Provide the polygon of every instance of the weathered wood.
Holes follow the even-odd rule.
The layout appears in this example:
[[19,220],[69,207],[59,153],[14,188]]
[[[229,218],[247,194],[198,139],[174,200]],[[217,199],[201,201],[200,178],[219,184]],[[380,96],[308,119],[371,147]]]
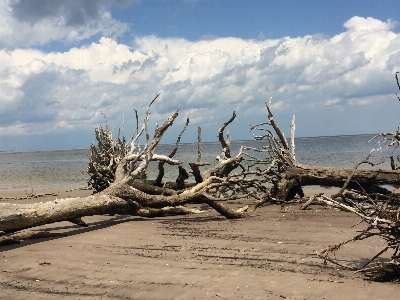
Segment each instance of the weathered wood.
[[[362,164],[376,165],[369,160],[373,149],[367,158],[356,164],[352,170],[347,169],[331,170],[320,169],[319,176],[332,186],[343,182],[341,189],[330,197],[320,194],[315,197],[327,205],[356,214],[361,218],[360,224],[366,224],[366,228],[362,230],[357,229],[357,234],[352,238],[334,245],[330,245],[319,251],[313,251],[317,256],[323,259],[325,263],[329,262],[338,266],[363,273],[368,280],[400,282],[400,209],[399,204],[400,194],[395,192],[388,192],[382,196],[382,189],[379,185],[386,184],[398,185],[400,181],[400,170],[395,164],[393,156],[390,157],[391,163],[391,170],[359,170],[358,167]],[[345,264],[336,258],[337,252],[348,243],[352,243],[370,238],[382,241],[381,248],[371,258],[364,261],[363,265]],[[396,132],[379,134],[373,138],[381,137],[379,144],[385,143],[389,147],[398,147],[400,143],[400,125]],[[315,182],[315,171],[308,168],[308,181]],[[382,255],[384,254],[391,259],[384,262]],[[397,71],[396,76],[397,87],[400,89]]]
[[[299,164],[287,170],[284,174],[288,177],[298,177],[302,185],[313,185],[332,186],[341,187],[353,171],[353,169],[347,168],[337,168],[323,167],[303,165]],[[400,184],[400,170],[367,169],[358,169],[353,176],[353,181],[356,181],[362,185],[371,185],[376,184],[380,185],[387,184]]]
[[[268,132],[260,136],[254,136],[258,140],[266,140],[268,144],[264,146],[270,157],[264,160],[267,167],[260,175],[264,176],[266,182],[270,182],[273,186],[271,191],[264,200],[265,202],[269,199],[276,199],[273,201],[287,201],[293,198],[297,194],[301,197],[305,196],[301,187],[313,185],[336,187],[343,187],[344,183],[348,188],[357,189],[364,189],[369,192],[389,193],[380,185],[400,184],[400,170],[395,170],[344,168],[339,168],[316,166],[312,166],[301,164],[296,161],[294,150],[294,123],[292,123],[291,146],[289,149],[288,143],[284,135],[275,122],[270,108],[271,102],[271,98],[267,105],[268,117],[269,122],[264,123],[251,126],[251,129],[255,129]],[[262,128],[261,125],[269,124],[273,129],[273,133],[268,129]],[[359,163],[367,163],[372,164],[367,159]],[[394,144],[393,140],[390,145]]]
[[291,129],[291,144],[290,142],[291,148],[291,154],[294,159],[295,159],[295,139],[294,141],[295,135],[295,117],[294,114],[292,118]]
[[[297,187],[291,181],[295,179],[301,187],[313,185],[336,187],[342,187],[354,170],[349,168],[340,168],[322,167],[299,164],[294,165],[289,167],[281,174],[281,178],[276,184],[274,194],[281,199],[289,200],[293,194],[293,189]],[[348,185],[348,188],[360,189],[360,186],[368,190],[372,187],[389,184],[400,184],[400,170],[364,169],[357,169]]]
[[96,194],[91,196],[83,198],[72,198],[56,200],[42,203],[26,204],[18,204],[0,203],[0,231],[6,232],[12,230],[22,229],[79,217],[94,215],[111,214],[136,214],[125,200],[113,196],[102,194]]
[[172,197],[160,195],[150,195],[132,187],[124,183],[120,183],[110,187],[102,192],[94,195],[83,198],[75,198],[61,199],[42,203],[28,204],[20,204],[0,203],[0,230],[6,233],[45,224],[79,218],[86,216],[108,214],[117,214],[150,217],[170,215],[195,213],[194,211],[184,207],[178,207],[189,202],[196,203],[206,203],[223,215],[228,218],[236,218],[244,216],[243,212],[238,212],[216,201],[209,199],[201,190],[198,193],[189,191]]
[[173,186],[172,183],[168,183],[168,187],[165,187],[165,185],[161,187],[156,185],[155,181],[149,180],[134,180],[136,181],[130,183],[129,185],[147,194],[152,195],[158,195],[173,196],[178,194],[178,188],[175,188],[175,183]]
[[192,173],[195,179],[196,184],[202,183],[203,181],[203,177],[200,171],[200,167],[203,166],[210,165],[210,163],[206,162],[201,162],[201,128],[202,127],[198,126],[198,134],[197,153],[197,158],[196,162],[190,162],[189,165],[192,170]]
[[195,179],[195,182],[198,184],[202,182],[203,182],[203,178],[201,173],[200,171],[200,167],[203,166],[210,165],[210,163],[206,162],[193,162],[189,163],[189,165],[192,170],[192,173]]
[[[97,146],[92,145],[88,172],[91,176],[90,184],[97,194],[84,198],[62,199],[44,203],[28,204],[0,204],[0,232],[10,232],[31,227],[59,221],[69,221],[86,227],[86,223],[81,218],[85,216],[108,214],[122,214],[149,217],[194,213],[199,212],[183,206],[188,203],[205,203],[227,218],[238,218],[244,216],[244,209],[236,211],[221,203],[212,195],[216,189],[231,188],[235,190],[241,189],[244,196],[253,193],[258,186],[246,179],[242,183],[240,177],[246,174],[237,174],[234,181],[230,182],[219,178],[227,175],[241,163],[242,148],[236,157],[231,158],[229,146],[230,138],[226,142],[223,138],[223,131],[233,120],[236,114],[222,126],[219,131],[224,156],[219,165],[210,172],[205,178],[201,176],[201,183],[194,186],[190,184],[186,186],[185,181],[190,176],[182,166],[181,162],[173,159],[182,135],[189,123],[188,118],[184,128],[178,137],[175,147],[169,155],[157,155],[155,151],[164,134],[178,116],[178,110],[171,114],[165,121],[161,127],[156,127],[154,136],[151,142],[148,130],[148,124],[150,113],[150,107],[159,95],[157,95],[147,107],[143,125],[140,131],[137,123],[136,130],[137,134],[132,139],[129,147],[126,143],[125,135],[120,140],[119,133],[116,140],[112,138],[112,131],[110,127],[96,129]],[[174,189],[157,186],[161,184],[163,173],[163,167],[165,163],[178,166],[179,174],[176,183],[172,185]],[[158,161],[160,171],[157,180],[153,182],[145,179],[145,174],[149,161]],[[144,132],[146,141],[143,147],[139,146],[138,139]],[[207,164],[200,162],[201,154],[199,149],[198,158],[194,169]],[[229,196],[224,199],[236,199],[238,196]]]
[[236,114],[234,110],[232,117],[221,126],[218,132],[218,137],[222,147],[222,159],[226,159],[231,158],[230,147],[230,136],[228,132],[227,136],[227,140],[225,140],[223,134],[224,130],[229,124],[233,122],[233,121],[236,117]]
[[310,197],[307,201],[300,206],[301,211],[302,210],[306,210],[312,203],[313,201],[314,203],[315,198],[323,195],[323,193],[319,193],[319,194],[314,195]]
[[[180,141],[183,134],[189,124],[190,121],[188,117],[185,124],[185,125],[183,129],[179,135],[175,144],[175,146],[174,148],[167,157],[169,158],[173,158],[176,153],[177,152]],[[155,185],[160,186],[162,186],[162,180],[164,176],[165,170],[164,172],[164,167],[165,161],[159,160],[158,168],[159,172],[157,177],[155,181]]]

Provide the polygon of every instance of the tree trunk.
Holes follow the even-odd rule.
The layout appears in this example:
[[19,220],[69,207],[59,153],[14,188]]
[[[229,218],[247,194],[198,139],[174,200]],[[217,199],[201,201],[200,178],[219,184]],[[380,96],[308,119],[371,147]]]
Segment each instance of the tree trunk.
[[57,200],[42,203],[26,204],[18,204],[0,203],[0,230],[6,233],[10,231],[15,231],[27,228],[69,219],[85,216],[107,214],[132,214],[133,212],[127,201],[119,198],[103,194],[97,194],[83,198],[73,198]]
[[[176,152],[182,135],[189,123],[189,119],[178,137],[175,147],[169,155],[157,155],[155,151],[164,134],[178,116],[178,110],[171,114],[160,127],[156,127],[153,139],[150,141],[147,123],[150,115],[150,107],[159,95],[157,95],[147,107],[143,125],[140,131],[137,124],[136,133],[129,147],[126,143],[125,136],[113,140],[112,135],[112,129],[108,126],[104,129],[100,127],[96,129],[96,138],[99,146],[92,146],[88,172],[91,176],[90,184],[97,194],[84,198],[62,199],[44,203],[30,204],[0,204],[0,233],[8,233],[40,225],[61,221],[69,221],[82,226],[88,226],[80,218],[91,215],[114,214],[120,214],[150,217],[195,213],[200,212],[181,206],[188,203],[205,203],[222,215],[228,218],[237,218],[244,217],[245,208],[234,210],[221,203],[222,200],[233,200],[253,194],[255,190],[259,189],[257,185],[246,179],[246,173],[236,174],[235,179],[231,182],[220,177],[226,176],[233,170],[241,164],[242,149],[236,157],[231,158],[229,145],[230,141],[229,134],[226,142],[223,136],[223,132],[226,126],[232,122],[236,115],[222,125],[219,131],[219,136],[223,149],[223,154],[217,167],[213,168],[208,176],[200,176],[199,167],[209,164],[201,161],[200,143],[198,153],[198,161],[194,167],[197,185],[184,184],[189,175],[182,166],[182,162],[172,159]],[[166,188],[162,182],[165,163],[178,166],[179,175],[172,188]],[[146,169],[151,161],[159,161],[159,175],[155,181],[144,180]],[[222,199],[213,195],[217,189],[230,189],[234,190],[241,189],[241,195],[228,195]],[[145,135],[146,141],[143,147],[139,147],[138,140],[143,132]]]
[[185,192],[178,195],[171,196],[159,195],[150,195],[124,183],[119,183],[111,186],[102,192],[85,198],[78,198],[60,199],[43,203],[27,204],[20,204],[0,203],[0,232],[8,233],[32,227],[60,221],[70,221],[76,224],[81,217],[94,215],[113,214],[132,215],[146,217],[160,217],[168,215],[174,215],[196,213],[200,212],[181,206],[187,203],[204,203],[215,209],[219,213],[228,218],[237,218],[244,217],[243,209],[236,211],[219,202],[209,198],[201,193]]
[[[297,162],[295,157],[294,132],[294,116],[291,127],[291,141],[290,146],[284,135],[275,122],[270,108],[272,99],[266,105],[268,113],[268,122],[252,125],[251,130],[255,129],[264,133],[259,136],[253,136],[257,140],[267,140],[267,145],[262,147],[268,154],[267,158],[264,162],[267,167],[257,175],[264,177],[264,181],[269,183],[274,186],[256,206],[257,207],[270,200],[280,202],[289,200],[297,194],[303,197],[302,187],[307,186],[314,185],[334,187],[341,187],[340,193],[337,196],[342,193],[345,188],[355,189],[371,193],[389,194],[391,192],[380,186],[385,185],[400,185],[400,169],[396,168],[392,159],[392,170],[370,169],[357,169],[362,164],[367,164],[374,166],[375,164],[369,160],[372,154],[372,150],[365,159],[356,164],[354,168],[340,168],[324,167],[304,165]],[[266,124],[270,126],[274,129],[272,130],[261,127]],[[397,133],[382,134],[384,137],[388,135],[397,136]],[[393,139],[392,144],[397,143],[397,139]]]
[[400,170],[361,169],[356,170],[348,168],[339,168],[312,166],[300,164],[297,163],[287,168],[280,176],[281,177],[274,186],[273,196],[278,199],[284,200],[288,200],[295,195],[299,186],[307,186],[314,185],[336,187],[342,187],[348,178],[355,172],[350,181],[348,188],[360,189],[360,186],[367,191],[372,192],[379,190],[379,192],[385,193],[386,189],[380,188],[380,185],[400,184]]

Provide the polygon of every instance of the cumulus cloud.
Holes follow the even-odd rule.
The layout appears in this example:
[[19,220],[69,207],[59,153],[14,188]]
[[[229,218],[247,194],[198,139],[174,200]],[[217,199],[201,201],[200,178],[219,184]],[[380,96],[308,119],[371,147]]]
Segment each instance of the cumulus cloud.
[[[94,0],[81,1],[77,0],[62,0],[58,1],[46,0],[6,0],[0,2],[0,25],[2,29],[0,32],[0,48],[14,49],[18,47],[24,47],[38,45],[42,45],[48,42],[55,41],[75,42],[89,38],[97,34],[101,34],[104,36],[119,36],[128,30],[128,25],[112,18],[110,11],[110,7],[115,1],[109,0],[104,0],[100,1]],[[126,1],[116,1],[122,5]]]
[[[237,38],[215,38],[210,40],[190,41],[179,38],[161,38],[154,36],[146,36],[135,38],[131,46],[121,44],[109,37],[101,37],[99,41],[86,46],[73,48],[63,53],[46,53],[31,49],[0,50],[1,70],[1,82],[0,102],[7,104],[0,107],[0,134],[14,134],[60,130],[64,128],[92,128],[103,122],[102,113],[106,114],[110,123],[119,124],[122,112],[129,116],[134,116],[133,108],[143,109],[158,91],[162,91],[162,96],[153,109],[152,117],[160,123],[173,110],[180,108],[181,124],[187,116],[192,119],[192,124],[213,125],[218,126],[236,110],[238,115],[237,129],[244,132],[248,124],[265,121],[264,101],[272,95],[274,113],[285,115],[297,114],[311,119],[329,115],[341,114],[344,121],[344,111],[350,116],[362,107],[370,106],[371,111],[393,101],[390,97],[395,91],[393,76],[400,64],[400,35],[394,31],[395,22],[389,20],[385,22],[371,18],[353,17],[344,24],[344,31],[332,37],[313,35],[292,38],[245,40]],[[88,24],[100,18],[104,12],[101,6],[90,6],[82,12],[81,20],[64,21],[64,26],[80,26],[80,21]],[[40,11],[29,21],[39,25],[49,18],[46,11]]]

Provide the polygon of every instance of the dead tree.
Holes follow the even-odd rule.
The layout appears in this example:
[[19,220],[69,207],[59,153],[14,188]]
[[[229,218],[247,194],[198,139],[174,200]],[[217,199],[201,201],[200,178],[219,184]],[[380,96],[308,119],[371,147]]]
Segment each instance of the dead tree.
[[[268,122],[251,126],[251,130],[258,130],[265,133],[253,136],[257,140],[266,140],[266,145],[262,148],[268,153],[268,157],[264,160],[268,163],[263,172],[259,173],[263,176],[263,180],[270,183],[272,187],[263,200],[256,206],[259,206],[266,202],[284,202],[290,200],[297,194],[301,197],[303,197],[302,187],[306,186],[315,185],[337,187],[342,187],[351,174],[352,179],[347,185],[348,188],[357,189],[361,188],[370,193],[375,192],[386,194],[390,194],[390,192],[380,186],[387,184],[400,184],[400,170],[366,169],[337,168],[305,165],[297,162],[295,157],[294,148],[294,122],[292,123],[291,146],[275,122],[270,107],[271,100],[266,104],[268,115]],[[394,133],[387,133],[384,135],[393,137],[393,144],[395,144],[399,136],[398,132]],[[261,127],[268,124],[273,129]]]
[[[254,149],[242,146],[236,156],[231,157],[229,142],[225,141],[223,134],[224,129],[235,118],[235,114],[219,129],[219,135],[222,147],[222,157],[218,157],[219,163],[209,171],[204,172],[201,176],[201,181],[186,189],[184,182],[188,177],[188,173],[183,168],[180,161],[172,159],[179,142],[179,137],[174,150],[170,155],[159,155],[155,153],[158,145],[162,137],[178,116],[178,110],[171,114],[165,121],[161,127],[156,127],[153,139],[149,139],[148,124],[151,106],[158,96],[148,105],[141,130],[137,127],[136,133],[128,146],[124,136],[113,140],[111,127],[96,129],[97,146],[92,145],[88,172],[91,176],[89,183],[93,188],[95,195],[83,198],[61,199],[44,203],[28,204],[16,204],[0,203],[0,232],[9,233],[31,227],[64,220],[70,221],[76,224],[85,225],[81,218],[85,216],[107,214],[122,214],[149,217],[194,213],[199,212],[184,206],[188,203],[205,203],[222,215],[228,218],[237,218],[244,217],[247,207],[237,210],[233,210],[220,201],[231,200],[246,197],[258,197],[260,200],[267,189],[258,178],[252,176],[257,172],[243,168],[239,163],[246,158],[253,160],[245,151]],[[177,167],[179,171],[178,183],[175,189],[166,188],[158,186],[155,181],[144,181],[145,173],[150,161],[157,161],[161,164],[169,164]],[[141,147],[138,142],[141,134],[145,134],[145,144]]]
[[[367,279],[379,281],[400,281],[400,199],[399,194],[384,195],[376,193],[370,194],[361,187],[357,190],[347,188],[349,183],[353,179],[351,174],[345,183],[338,193],[329,197],[321,193],[311,199],[327,205],[356,214],[361,218],[361,223],[366,223],[367,227],[352,238],[335,245],[330,245],[319,251],[313,251],[317,256],[323,259],[325,264],[329,262],[340,267],[363,273]],[[372,237],[379,237],[386,242],[384,247],[371,258],[370,258],[361,266],[345,264],[340,262],[336,257],[336,253],[345,245],[349,243],[371,238]],[[354,171],[363,163],[373,164],[369,160],[369,154],[366,159],[357,164],[354,168]],[[385,260],[380,257],[387,252],[391,252],[390,260]]]
[[[366,228],[357,234],[352,238],[335,245],[326,246],[322,251],[314,251],[317,256],[323,259],[325,263],[329,262],[335,265],[355,271],[363,273],[367,279],[382,281],[393,281],[400,282],[400,195],[394,192],[389,195],[384,195],[377,193],[371,193],[362,186],[355,177],[358,168],[361,164],[366,163],[371,165],[375,164],[369,160],[372,152],[362,161],[355,165],[353,171],[337,194],[328,197],[322,194],[312,197],[309,202],[315,200],[340,209],[356,214],[361,218],[361,223],[366,223]],[[349,243],[371,238],[378,237],[384,241],[384,246],[373,257],[368,259],[363,265],[351,265],[342,263],[336,259],[336,252]],[[373,138],[380,137],[379,143],[386,143],[388,148],[392,148],[396,149],[400,144],[400,139],[399,128],[396,132],[382,133]],[[393,156],[390,156],[392,171],[397,171],[400,169],[395,164]],[[358,189],[351,189],[349,186],[351,182],[358,185]],[[390,259],[381,258],[384,253],[390,253]],[[399,81],[396,72],[396,81],[400,91]]]
[[[364,273],[367,279],[382,281],[400,281],[400,208],[399,201],[394,201],[392,196],[388,196],[384,201],[372,198],[366,192],[362,193],[358,191],[352,191],[340,194],[345,201],[339,201],[323,195],[319,195],[315,199],[328,205],[356,214],[361,218],[361,222],[366,223],[367,227],[352,238],[335,245],[330,245],[319,251],[313,251],[317,256],[323,259],[325,263],[329,262],[335,265],[358,272]],[[372,237],[379,237],[386,242],[384,247],[378,251],[375,255],[360,266],[341,263],[336,257],[336,253],[345,245],[351,242],[355,242]],[[381,257],[385,252],[391,252],[390,259],[383,260]]]

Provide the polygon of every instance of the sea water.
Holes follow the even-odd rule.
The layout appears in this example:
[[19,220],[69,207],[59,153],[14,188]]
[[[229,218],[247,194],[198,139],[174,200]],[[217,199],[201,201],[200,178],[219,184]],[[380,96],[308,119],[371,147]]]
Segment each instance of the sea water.
[[[89,176],[86,171],[89,159],[89,149],[71,149],[69,150],[35,151],[25,152],[0,152],[0,189],[33,189],[62,188],[69,189],[86,187]],[[389,155],[397,156],[396,151],[377,144],[378,140],[368,141],[375,135],[355,135],[353,136],[338,136],[299,138],[295,139],[295,149],[297,161],[304,164],[332,167],[340,167],[351,168],[358,162],[364,159],[372,149],[378,149],[373,152],[371,160],[376,162],[383,158],[387,158],[385,162],[376,168],[390,169]],[[198,146],[196,142],[192,144],[180,144],[174,159],[182,161],[186,170],[191,171],[187,163],[197,161]],[[216,156],[221,155],[221,145],[218,141],[210,143],[201,143],[201,161],[209,162],[213,166],[217,163]],[[235,155],[242,145],[261,148],[267,141],[232,141],[231,146],[231,155]],[[165,165],[166,170],[164,180],[175,181],[178,174],[176,167]],[[155,179],[157,175],[157,163],[151,162],[147,174],[149,179]],[[169,154],[175,145],[159,145],[156,151],[157,154]],[[362,168],[372,167],[365,164]],[[187,181],[193,181],[192,177]],[[201,169],[206,170],[207,166]]]

